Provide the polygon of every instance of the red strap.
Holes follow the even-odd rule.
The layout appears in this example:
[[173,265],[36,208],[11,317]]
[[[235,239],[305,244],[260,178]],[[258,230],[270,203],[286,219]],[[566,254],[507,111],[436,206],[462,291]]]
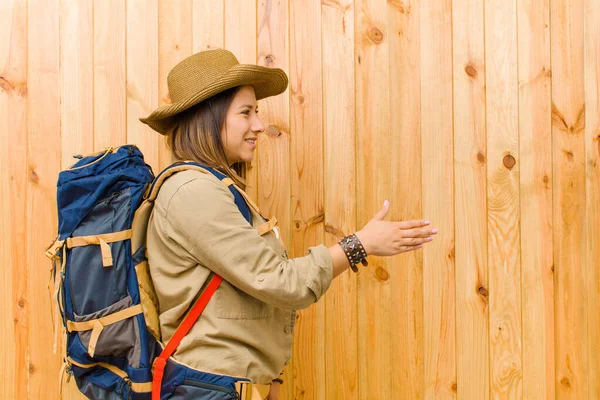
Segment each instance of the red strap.
[[184,320],[176,330],[171,339],[158,357],[154,361],[154,365],[152,389],[152,400],[160,400],[161,385],[165,367],[168,359],[175,351],[183,338],[185,337],[198,319],[223,279],[221,276],[215,274],[211,280],[203,293]]

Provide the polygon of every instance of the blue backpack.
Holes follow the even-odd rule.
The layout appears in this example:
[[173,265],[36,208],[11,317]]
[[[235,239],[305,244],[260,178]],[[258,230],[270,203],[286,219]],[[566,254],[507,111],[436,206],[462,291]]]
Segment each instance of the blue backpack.
[[172,339],[164,348],[160,343],[157,300],[149,273],[146,252],[146,229],[154,201],[163,182],[171,175],[183,170],[194,169],[213,174],[229,187],[243,216],[251,225],[251,214],[248,205],[255,206],[247,196],[225,175],[213,169],[192,162],[178,163],[167,168],[155,178],[150,166],[145,163],[141,151],[133,145],[126,145],[82,158],[72,167],[60,172],[57,185],[58,235],[45,254],[54,261],[54,288],[60,319],[66,335],[62,375],[66,372],[75,378],[79,390],[90,399],[148,399],[205,398],[207,393],[222,392],[222,399],[239,399],[240,381],[231,377],[205,373],[177,363],[171,356],[182,338],[197,319],[223,278],[215,274]]

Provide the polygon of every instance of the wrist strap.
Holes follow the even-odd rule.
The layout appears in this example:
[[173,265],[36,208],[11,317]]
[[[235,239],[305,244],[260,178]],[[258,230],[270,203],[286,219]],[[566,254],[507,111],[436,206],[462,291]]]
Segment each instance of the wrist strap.
[[354,232],[353,234],[346,236],[339,241],[339,243],[347,257],[351,268],[354,272],[358,272],[357,264],[361,263],[365,266],[369,265],[368,264],[367,259],[367,254],[362,244]]

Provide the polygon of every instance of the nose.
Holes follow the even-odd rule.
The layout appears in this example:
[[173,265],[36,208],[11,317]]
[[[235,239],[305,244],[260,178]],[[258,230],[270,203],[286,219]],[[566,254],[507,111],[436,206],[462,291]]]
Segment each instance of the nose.
[[255,116],[253,123],[251,127],[252,132],[257,133],[261,133],[265,131],[265,127],[261,120],[260,120],[258,116]]

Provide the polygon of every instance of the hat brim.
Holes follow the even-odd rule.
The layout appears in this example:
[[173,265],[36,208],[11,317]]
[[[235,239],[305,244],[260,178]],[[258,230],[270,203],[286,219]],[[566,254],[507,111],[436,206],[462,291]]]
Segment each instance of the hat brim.
[[156,131],[162,134],[166,134],[170,132],[177,121],[177,114],[182,112],[219,93],[234,87],[246,85],[250,85],[254,88],[256,99],[258,100],[277,95],[282,93],[286,90],[288,83],[288,78],[284,71],[278,68],[272,68],[249,64],[238,64],[231,68],[211,85],[199,91],[193,96],[183,101],[159,107],[146,118],[140,118],[140,121],[146,124]]

